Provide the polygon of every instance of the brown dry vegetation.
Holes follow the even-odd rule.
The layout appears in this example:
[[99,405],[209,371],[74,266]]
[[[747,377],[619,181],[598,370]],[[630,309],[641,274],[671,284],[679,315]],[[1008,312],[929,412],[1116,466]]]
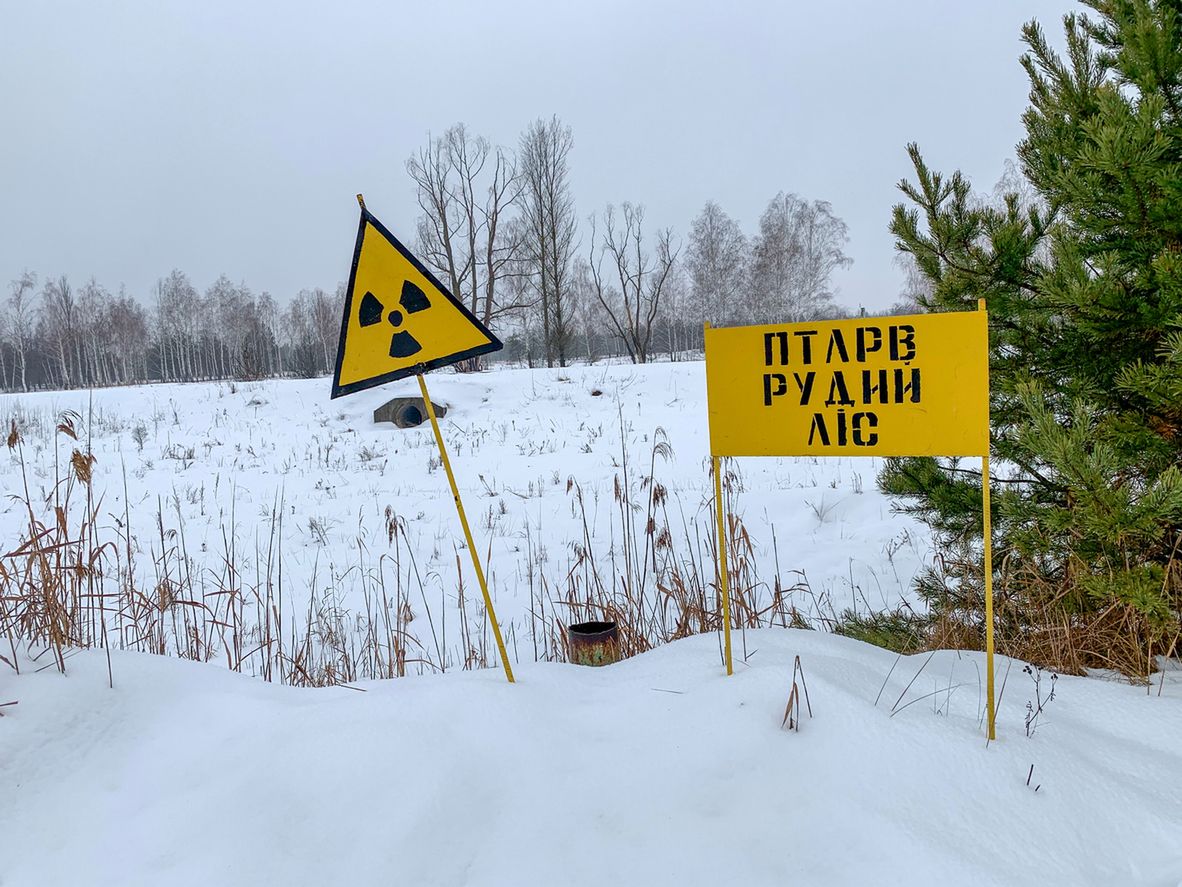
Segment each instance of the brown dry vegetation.
[[[56,425],[56,476],[47,500],[34,502],[25,473],[21,428],[12,420],[6,441],[22,468],[23,487],[13,492],[27,518],[16,544],[0,544],[0,660],[17,670],[24,658],[64,671],[71,651],[81,648],[123,649],[209,662],[285,684],[315,686],[496,665],[496,652],[478,591],[465,586],[461,554],[455,551],[455,574],[430,594],[403,518],[387,507],[383,535],[387,550],[375,554],[359,533],[349,569],[359,577],[362,606],[351,610],[338,599],[331,576],[315,577],[303,588],[285,586],[281,545],[285,505],[281,498],[260,525],[254,549],[242,550],[234,517],[222,529],[223,549],[215,569],[196,570],[188,552],[184,522],[158,500],[150,545],[132,536],[127,511],[104,525],[90,475],[95,458],[80,437],[78,414],[64,413]],[[527,620],[507,625],[506,642],[512,660],[567,661],[566,626],[580,621],[611,620],[619,623],[621,656],[631,656],[680,638],[720,630],[716,536],[709,506],[691,517],[655,478],[657,461],[669,455],[669,444],[659,429],[646,462],[637,469],[623,451],[613,491],[615,540],[606,548],[592,537],[580,482],[570,477],[565,487],[584,530],[563,566],[552,569],[546,549],[526,531],[524,583],[529,602]],[[753,542],[732,507],[728,523],[732,625],[739,660],[747,653],[745,630],[772,626],[827,629],[903,652],[984,648],[979,583],[961,584],[954,605],[940,606],[937,618],[907,608],[838,612],[827,595],[815,593],[801,573],[792,584],[759,578]],[[1002,558],[996,581],[997,652],[1067,674],[1105,667],[1142,680],[1154,671],[1153,654],[1177,655],[1179,634],[1154,648],[1135,612],[1114,606],[1100,618],[1073,624],[1057,605],[1061,590],[1032,584],[1013,559]],[[722,482],[728,501],[742,492],[742,477],[728,470]],[[943,585],[949,566],[938,558],[928,580]],[[1175,558],[1171,576],[1182,570]]]
[[[294,590],[284,583],[281,545],[285,504],[280,498],[259,527],[253,550],[240,548],[234,516],[222,529],[223,549],[216,569],[195,570],[179,511],[158,499],[151,543],[133,537],[127,511],[104,524],[90,475],[95,458],[80,437],[81,416],[64,413],[56,429],[57,472],[48,501],[34,501],[27,481],[21,428],[12,420],[7,443],[21,467],[24,487],[13,493],[27,517],[20,540],[0,547],[0,634],[7,648],[3,661],[18,670],[24,657],[64,671],[71,651],[82,648],[122,649],[224,664],[229,669],[288,684],[311,687],[497,664],[487,614],[465,582],[458,549],[454,577],[436,594],[429,594],[403,517],[386,508],[383,553],[372,552],[359,533],[350,568],[360,579],[362,607],[352,611],[338,600],[329,577],[314,577],[307,587]],[[676,639],[721,628],[716,561],[716,536],[709,507],[691,519],[654,477],[657,461],[670,455],[669,444],[659,429],[646,463],[638,471],[624,452],[614,487],[615,541],[607,548],[593,539],[584,508],[584,491],[573,477],[566,482],[573,508],[583,517],[583,535],[562,568],[549,569],[549,554],[527,531],[525,584],[529,602],[528,631],[518,622],[507,627],[506,642],[511,659],[566,660],[566,624],[602,618],[619,623],[621,654],[628,657]],[[835,627],[839,618],[828,601],[813,594],[803,576],[792,586],[759,580],[751,540],[740,519],[729,519],[731,611],[738,658],[746,654],[744,630],[770,626]],[[729,471],[723,482],[728,499],[741,489],[741,479]],[[807,602],[813,616],[807,620],[793,601]]]
[[[1091,669],[1110,669],[1135,680],[1146,680],[1156,671],[1155,656],[1162,655],[1171,658],[1177,655],[1182,625],[1176,618],[1174,628],[1164,632],[1154,629],[1134,606],[1114,600],[1097,614],[1081,610],[1074,617],[1069,596],[1081,593],[1068,582],[1054,586],[1035,571],[1025,569],[1020,559],[1003,556],[995,581],[995,638],[998,652],[1060,673],[1080,675]],[[948,647],[982,649],[980,615],[984,610],[980,564],[959,562],[954,565],[937,560],[938,581],[945,583],[951,566],[959,576],[974,575],[977,581],[959,584],[954,599],[937,608],[942,615],[928,624],[923,646],[928,649]],[[1182,587],[1182,565],[1175,554],[1168,565],[1163,592],[1170,587]]]

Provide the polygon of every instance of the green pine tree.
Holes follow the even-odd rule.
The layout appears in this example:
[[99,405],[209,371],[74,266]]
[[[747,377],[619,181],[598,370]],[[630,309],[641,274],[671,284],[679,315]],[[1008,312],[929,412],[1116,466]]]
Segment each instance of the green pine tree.
[[[1112,667],[1144,675],[1150,654],[1178,644],[1182,595],[1182,123],[1182,0],[1084,0],[1092,13],[1065,16],[1066,52],[1054,52],[1036,22],[1022,29],[1031,89],[1018,156],[1029,191],[989,203],[976,198],[960,172],[947,178],[928,169],[916,145],[909,146],[916,179],[899,184],[908,201],[895,207],[890,230],[932,286],[923,308],[933,311],[974,310],[978,298],[986,298],[991,320],[992,452],[998,466],[993,498],[1000,649],[1062,668]],[[982,628],[980,476],[976,466],[950,459],[891,459],[879,479],[880,487],[934,528],[941,547],[938,565],[917,583],[931,613],[929,626]]]

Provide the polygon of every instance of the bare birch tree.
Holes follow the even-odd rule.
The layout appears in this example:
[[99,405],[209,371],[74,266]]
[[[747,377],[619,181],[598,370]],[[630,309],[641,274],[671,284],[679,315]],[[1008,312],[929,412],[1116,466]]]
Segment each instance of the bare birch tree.
[[688,273],[694,319],[699,323],[707,321],[718,325],[734,323],[743,318],[748,287],[749,252],[746,239],[737,223],[714,202],[708,202],[692,223],[689,233],[685,264]]
[[193,315],[197,314],[199,295],[185,274],[175,268],[168,277],[158,280],[155,287],[156,305],[156,341],[160,376],[163,381],[190,381],[197,378],[194,357],[196,346],[196,321]]
[[142,306],[121,289],[119,294],[109,302],[107,326],[110,330],[109,346],[113,364],[116,368],[115,377],[118,382],[126,384],[148,379],[147,360],[147,346],[149,339],[148,318]]
[[611,338],[610,324],[601,305],[595,295],[596,291],[594,279],[588,260],[581,256],[574,261],[572,269],[572,282],[575,294],[574,303],[574,323],[575,337],[578,341],[577,347],[572,346],[571,350],[590,362],[602,354],[605,342]]
[[25,270],[20,277],[10,283],[10,291],[7,314],[8,318],[7,337],[11,345],[15,358],[14,383],[19,371],[19,383],[21,391],[28,391],[27,368],[29,344],[33,334],[34,316],[34,307],[31,303],[31,298],[36,285],[36,275]]
[[573,197],[570,189],[568,156],[573,144],[571,129],[554,116],[549,121],[538,119],[522,135],[519,156],[523,186],[521,204],[522,230],[522,248],[533,288],[541,308],[547,366],[566,366],[573,333],[575,308],[572,303],[576,293],[573,283],[572,261],[576,245],[577,224]]
[[831,280],[834,270],[848,266],[853,261],[842,252],[848,238],[847,225],[833,213],[830,204],[824,201],[806,201],[796,195],[782,192],[773,198],[760,219],[760,230],[752,245],[750,316],[751,322],[800,321],[820,317],[832,308],[833,295]]
[[71,387],[76,377],[75,368],[75,348],[77,313],[77,306],[73,290],[66,275],[47,281],[43,291],[43,307],[42,318],[48,340],[57,359],[57,371],[60,384],[67,388]]
[[903,273],[903,281],[896,300],[889,310],[889,314],[906,314],[923,313],[931,308],[932,285],[929,278],[922,273],[912,254],[904,252],[897,252],[892,263]]
[[110,345],[113,334],[110,323],[109,308],[110,296],[95,278],[91,277],[79,292],[76,311],[77,319],[77,329],[74,337],[78,385],[107,385],[111,382]]
[[590,268],[594,293],[611,327],[620,340],[633,363],[645,364],[650,356],[654,323],[659,314],[661,299],[676,260],[670,228],[658,232],[654,251],[650,252],[645,248],[643,230],[644,207],[625,202],[618,218],[612,205],[607,206],[602,218],[602,232],[596,218],[591,216]]
[[[509,273],[519,247],[517,227],[508,223],[508,212],[517,200],[522,185],[512,156],[501,148],[493,148],[485,138],[471,136],[463,124],[454,125],[439,138],[430,138],[427,145],[407,161],[407,170],[416,183],[421,214],[418,225],[418,251],[423,261],[439,275],[455,297],[463,302],[484,324],[492,326],[501,315],[524,307],[508,297],[501,283]],[[466,368],[475,369],[478,364],[473,360]]]
[[[16,364],[15,353],[11,343],[12,335],[10,331],[11,321],[6,313],[0,312],[0,390],[10,390],[15,387],[16,371]],[[13,354],[11,374],[8,366],[9,362],[8,355]]]

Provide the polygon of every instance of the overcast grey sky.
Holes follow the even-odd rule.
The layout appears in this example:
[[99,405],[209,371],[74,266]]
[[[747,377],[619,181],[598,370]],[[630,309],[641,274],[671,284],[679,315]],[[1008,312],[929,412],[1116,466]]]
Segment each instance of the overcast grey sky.
[[1035,17],[1055,36],[1069,0],[910,0],[839,2],[441,2],[71,2],[0,0],[0,285],[27,269],[100,282],[146,299],[155,279],[179,267],[202,289],[222,272],[285,301],[302,287],[333,286],[347,276],[356,226],[356,191],[387,225],[410,241],[417,209],[404,162],[427,137],[460,120],[495,143],[513,145],[530,119],[557,114],[573,128],[572,175],[580,219],[609,202],[643,202],[653,225],[671,225],[682,237],[705,200],[715,200],[751,234],[767,201],[780,189],[828,201],[849,226],[852,268],[838,273],[841,303],[886,308],[901,285],[887,226],[897,180],[909,172],[904,144],[915,139],[936,168],[960,168],[980,187],[991,188],[1019,138],[1028,85],[1018,62],[1020,24]]

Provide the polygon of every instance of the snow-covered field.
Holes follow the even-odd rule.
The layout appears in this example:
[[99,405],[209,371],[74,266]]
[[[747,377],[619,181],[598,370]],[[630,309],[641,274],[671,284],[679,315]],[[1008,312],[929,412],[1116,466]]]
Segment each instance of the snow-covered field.
[[[307,621],[310,598],[318,612],[326,598],[334,613],[359,614],[380,580],[409,589],[415,632],[434,668],[464,661],[455,624],[435,626],[458,606],[457,553],[470,613],[479,610],[479,594],[429,424],[409,431],[372,423],[372,411],[392,396],[419,394],[413,379],[330,402],[328,379],[174,385],[0,397],[0,420],[16,413],[27,427],[24,453],[35,500],[47,501],[73,442],[53,432],[60,411],[78,412],[80,436],[95,453],[94,486],[106,539],[120,538],[129,521],[139,585],[152,588],[164,568],[192,583],[181,596],[204,598],[235,584],[256,588],[281,581],[284,632]],[[643,555],[648,507],[658,485],[669,493],[655,520],[670,530],[672,560],[692,563],[712,582],[713,515],[703,363],[502,370],[473,375],[432,374],[431,396],[448,407],[443,430],[513,658],[527,662],[543,655],[537,614],[557,608],[587,571],[575,568],[589,549],[609,586],[625,572],[625,536]],[[892,607],[907,597],[912,577],[930,550],[924,528],[895,514],[875,485],[877,459],[733,459],[732,509],[742,517],[753,544],[751,592],[766,605],[775,586],[792,590],[784,599],[811,620]],[[20,501],[0,500],[0,538],[14,543],[28,519]],[[0,482],[6,491],[22,489],[17,452],[0,452]],[[632,507],[625,528],[618,499],[622,490]],[[390,540],[387,513],[399,518],[399,540]]]
[[[246,598],[263,588],[294,643],[308,623],[339,625],[364,634],[377,587],[392,589],[415,643],[404,680],[367,680],[360,670],[347,687],[294,688],[249,677],[258,659],[241,658],[240,670],[128,652],[104,652],[76,651],[60,676],[46,657],[0,671],[0,885],[458,885],[661,884],[1182,885],[1182,680],[1174,670],[1147,691],[1113,679],[1040,676],[1000,658],[998,741],[985,742],[983,655],[950,651],[904,657],[826,632],[767,627],[736,633],[737,674],[724,676],[716,632],[677,641],[601,670],[555,663],[551,631],[571,613],[564,601],[589,589],[592,560],[615,596],[630,575],[650,583],[674,567],[709,575],[713,526],[701,363],[432,375],[432,396],[449,407],[443,426],[518,675],[513,686],[494,668],[463,672],[482,609],[430,428],[374,427],[370,412],[391,395],[416,393],[413,381],[329,402],[327,380],[152,387],[0,397],[0,420],[20,419],[24,449],[0,453],[3,492],[23,495],[21,452],[34,501],[48,501],[74,443],[53,430],[61,410],[77,411],[79,436],[93,451],[99,534],[125,562],[129,545],[138,586],[158,594],[162,574],[178,583],[162,612],[179,612],[178,587],[218,610],[228,591]],[[729,497],[752,539],[744,592],[763,607],[776,593],[818,625],[849,608],[862,613],[906,603],[912,577],[930,555],[928,537],[875,490],[875,460],[737,460]],[[781,725],[798,655],[811,708],[794,733]],[[0,499],[0,548],[14,547],[28,523],[22,501]],[[232,663],[216,645],[204,650],[213,663]]]
[[[514,686],[493,670],[364,683],[357,690],[284,688],[200,664],[138,654],[115,655],[113,691],[99,650],[71,658],[69,675],[0,673],[0,701],[20,698],[0,724],[0,882],[9,887],[208,885],[593,885],[1144,885],[1176,887],[1182,880],[1182,685],[1168,682],[1162,697],[1118,682],[1063,677],[1032,738],[1024,735],[1025,704],[1034,698],[1032,679],[1001,659],[1006,682],[995,743],[986,744],[981,728],[980,655],[949,652],[903,658],[862,643],[819,632],[767,628],[747,636],[755,655],[729,679],[717,667],[715,638],[700,635],[600,670],[554,663],[523,663]],[[796,655],[801,657],[813,712],[795,733],[780,728]]]

